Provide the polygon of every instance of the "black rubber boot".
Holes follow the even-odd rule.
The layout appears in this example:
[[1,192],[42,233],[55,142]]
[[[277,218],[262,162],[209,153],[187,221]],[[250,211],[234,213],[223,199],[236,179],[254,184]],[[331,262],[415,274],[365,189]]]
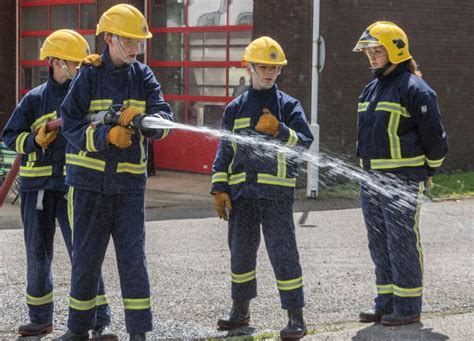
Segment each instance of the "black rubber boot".
[[238,328],[242,326],[248,325],[250,320],[250,312],[249,308],[250,304],[250,300],[245,301],[241,301],[233,300],[233,304],[231,310],[227,319],[219,319],[217,323],[219,328],[223,330],[230,330]]
[[380,322],[382,318],[383,314],[380,312],[378,312],[374,309],[364,309],[366,310],[362,310],[359,314],[359,321],[363,323],[373,323]]
[[36,336],[48,334],[52,332],[53,328],[53,327],[52,323],[40,323],[30,322],[30,323],[22,325],[19,327],[18,332],[21,336]]
[[146,333],[137,333],[135,334],[130,334],[129,340],[132,341],[145,341],[146,339]]
[[303,317],[303,309],[293,309],[288,311],[288,323],[286,327],[280,331],[280,337],[285,340],[300,339],[304,337],[307,333],[307,329]]
[[112,331],[108,325],[103,325],[105,326],[98,326],[92,330],[92,340],[99,341],[117,341],[119,340],[117,334],[116,334]]
[[386,326],[399,326],[416,323],[419,323],[421,318],[420,319],[420,314],[408,315],[401,315],[399,314],[393,313],[388,315],[384,315],[381,320],[381,323]]
[[55,341],[88,341],[89,339],[89,334],[88,332],[82,333],[75,333],[69,330],[66,333],[58,338],[52,339]]

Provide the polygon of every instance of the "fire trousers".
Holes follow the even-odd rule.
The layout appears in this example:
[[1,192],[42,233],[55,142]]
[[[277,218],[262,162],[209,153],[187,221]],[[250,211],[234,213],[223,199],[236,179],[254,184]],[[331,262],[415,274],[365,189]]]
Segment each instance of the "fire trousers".
[[68,196],[70,204],[69,213],[73,218],[73,245],[72,272],[68,328],[72,331],[78,333],[88,331],[95,323],[95,318],[98,305],[98,284],[101,269],[110,238],[114,241],[115,250],[120,280],[125,316],[126,329],[128,333],[140,333],[152,331],[152,316],[150,306],[150,292],[145,253],[144,193],[106,194],[70,187]]
[[371,256],[375,266],[375,272],[377,291],[377,295],[375,299],[375,310],[383,314],[396,313],[402,315],[421,314],[422,302],[423,250],[420,243],[419,220],[423,191],[423,183],[400,180],[398,181],[382,181],[383,190],[370,188],[362,185],[360,195],[362,209],[368,234],[368,243]]
[[[38,323],[48,323],[53,321],[54,300],[53,295],[53,283],[51,265],[53,259],[54,237],[56,229],[56,220],[58,221],[70,259],[72,255],[71,229],[68,219],[66,193],[61,191],[51,190],[47,190],[21,193],[21,214],[24,227],[24,238],[26,247],[27,263],[27,299],[30,321]],[[110,308],[105,300],[97,312],[97,322],[96,326],[108,325],[110,321]],[[103,282],[101,277],[98,289],[98,295],[105,298],[105,291]]]
[[292,203],[283,201],[260,199],[245,199],[239,198],[231,203],[233,207],[230,213],[229,222],[228,241],[231,254],[231,261],[232,299],[237,300],[249,300],[257,296],[256,264],[258,250],[260,242],[260,225],[262,225],[262,230],[270,260],[276,277],[277,286],[280,294],[281,305],[283,309],[296,309],[304,307],[304,301],[302,271],[299,260],[299,254],[297,248],[293,218]]

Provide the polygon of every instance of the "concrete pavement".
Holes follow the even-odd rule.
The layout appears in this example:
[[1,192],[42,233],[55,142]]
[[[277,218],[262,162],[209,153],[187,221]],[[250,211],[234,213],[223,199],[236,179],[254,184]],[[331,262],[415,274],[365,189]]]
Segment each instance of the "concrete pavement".
[[[297,227],[297,235],[304,276],[306,300],[305,316],[310,330],[306,340],[473,340],[474,295],[472,290],[473,276],[473,261],[474,199],[425,204],[422,210],[421,225],[421,236],[425,254],[424,312],[421,324],[395,328],[357,322],[358,310],[370,306],[375,291],[372,263],[369,256],[365,229],[360,209],[319,210],[329,204],[300,201],[295,206],[304,208],[294,216],[296,221],[304,220],[304,224]],[[149,334],[150,340],[220,338],[233,336],[214,329],[217,318],[224,316],[230,305],[229,256],[225,223],[215,218],[212,211],[212,198],[207,195],[209,177],[193,174],[181,176],[171,174],[160,178],[166,180],[159,189],[149,189],[161,193],[152,200],[147,198],[147,213],[161,215],[160,220],[147,222],[147,256],[152,289],[152,302],[155,325],[154,331]],[[22,229],[4,227],[4,208],[1,208],[0,231],[0,340],[14,339],[17,326],[28,318],[24,295],[25,279],[25,260]],[[273,274],[263,242],[259,252],[259,262],[257,272],[259,295],[252,303],[252,320],[249,327],[241,329],[238,333],[249,334],[246,339],[275,338],[286,323],[286,316],[280,308],[278,295]],[[55,337],[64,331],[67,319],[67,305],[70,267],[59,232],[56,237],[54,270],[55,282]],[[113,247],[111,242],[104,265],[105,279],[113,314],[113,324],[123,340],[127,340]],[[191,217],[186,213],[195,203],[203,211],[210,205],[209,218],[196,216],[199,212],[192,211]],[[187,188],[187,193],[179,192],[176,188]],[[180,213],[180,216],[165,218]],[[338,206],[330,202],[329,207]]]

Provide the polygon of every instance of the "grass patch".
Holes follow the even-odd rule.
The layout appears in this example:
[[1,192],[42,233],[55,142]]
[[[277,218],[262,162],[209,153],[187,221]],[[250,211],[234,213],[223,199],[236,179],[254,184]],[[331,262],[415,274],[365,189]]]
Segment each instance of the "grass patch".
[[[449,174],[443,174],[435,175],[432,180],[433,186],[427,195],[434,200],[448,200],[470,198],[474,197],[474,172],[456,172]],[[348,183],[331,186],[321,186],[319,194],[319,199],[353,199],[357,200],[359,197],[359,187],[358,183],[352,181]]]
[[430,191],[430,193],[433,199],[440,200],[456,199],[474,197],[474,172],[457,172],[459,173],[445,174],[441,174],[433,176],[433,186]]

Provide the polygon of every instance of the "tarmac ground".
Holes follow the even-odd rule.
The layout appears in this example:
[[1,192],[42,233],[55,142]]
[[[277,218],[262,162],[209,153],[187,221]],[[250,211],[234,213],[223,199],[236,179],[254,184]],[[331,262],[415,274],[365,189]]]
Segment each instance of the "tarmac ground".
[[[334,201],[304,200],[301,195],[295,204],[295,222],[299,222],[296,232],[305,285],[305,317],[309,330],[306,340],[474,340],[473,321],[474,314],[473,273],[474,199],[424,203],[421,218],[421,239],[425,256],[424,299],[422,323],[399,327],[385,327],[379,324],[363,324],[358,322],[358,311],[372,305],[375,288],[372,262],[368,253],[366,233],[360,209],[354,201]],[[165,172],[160,172],[150,179],[146,195],[147,235],[146,251],[152,292],[152,308],[154,319],[154,330],[148,334],[150,340],[240,339],[245,340],[278,339],[279,331],[286,323],[285,312],[281,309],[273,273],[263,242],[259,251],[257,273],[259,295],[251,304],[251,324],[231,333],[216,330],[216,321],[227,313],[230,307],[230,271],[226,223],[214,217],[212,197],[208,193],[210,177],[205,175]],[[16,330],[19,324],[27,322],[28,316],[25,300],[26,260],[18,204],[10,205],[8,201],[0,210],[0,340],[12,340],[17,338]],[[62,334],[67,325],[70,266],[61,235],[57,232],[55,242],[55,258],[53,263],[55,304],[54,333],[38,339],[49,340]],[[108,298],[112,311],[112,325],[123,341],[127,339],[113,244],[110,243],[103,268]]]

